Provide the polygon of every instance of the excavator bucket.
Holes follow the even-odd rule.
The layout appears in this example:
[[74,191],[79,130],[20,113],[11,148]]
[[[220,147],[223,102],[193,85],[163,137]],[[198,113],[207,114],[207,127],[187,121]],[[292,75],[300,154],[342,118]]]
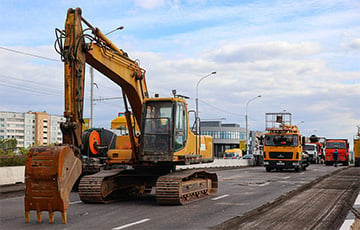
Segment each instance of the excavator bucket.
[[26,187],[25,192],[25,221],[30,222],[30,210],[36,210],[37,214],[37,221],[42,223],[42,211],[49,211],[49,222],[54,223],[54,211],[60,211],[64,225],[67,221],[66,211],[69,204],[69,196],[73,186],[80,175],[82,170],[82,165],[80,159],[77,158],[70,147],[66,145],[47,147],[49,146],[33,147],[30,151],[26,159],[25,176],[25,183]]

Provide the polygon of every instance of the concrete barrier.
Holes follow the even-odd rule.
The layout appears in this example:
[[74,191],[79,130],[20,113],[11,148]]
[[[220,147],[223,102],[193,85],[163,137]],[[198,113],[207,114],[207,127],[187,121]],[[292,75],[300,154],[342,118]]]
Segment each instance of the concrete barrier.
[[183,169],[187,169],[206,168],[214,168],[233,167],[239,167],[252,166],[254,165],[254,161],[246,159],[215,159],[214,162],[210,163],[197,164],[189,165],[182,165],[176,166],[176,169],[180,170]]
[[[214,162],[210,163],[197,164],[189,165],[183,165],[175,167],[179,170],[185,169],[208,168],[214,168],[231,167],[235,167],[250,166],[254,165],[254,162],[244,159],[215,159]],[[24,183],[24,180],[25,166],[15,166],[11,167],[0,167],[0,185],[3,185],[19,183]]]
[[10,167],[0,167],[0,185],[12,184],[19,183],[24,183],[25,167],[26,166],[14,166]]

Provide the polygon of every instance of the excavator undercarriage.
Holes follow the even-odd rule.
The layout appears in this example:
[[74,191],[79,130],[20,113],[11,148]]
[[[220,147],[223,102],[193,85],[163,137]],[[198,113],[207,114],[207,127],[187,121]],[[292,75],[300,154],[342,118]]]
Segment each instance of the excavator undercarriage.
[[79,195],[81,200],[86,203],[106,203],[131,197],[141,196],[150,194],[153,186],[156,187],[155,193],[157,204],[174,205],[184,204],[198,200],[207,196],[216,194],[218,186],[217,177],[215,173],[211,173],[200,170],[171,172],[163,175],[144,171],[138,172],[134,169],[130,170],[115,169],[111,170],[103,170],[98,173],[86,176],[81,179],[79,187]]

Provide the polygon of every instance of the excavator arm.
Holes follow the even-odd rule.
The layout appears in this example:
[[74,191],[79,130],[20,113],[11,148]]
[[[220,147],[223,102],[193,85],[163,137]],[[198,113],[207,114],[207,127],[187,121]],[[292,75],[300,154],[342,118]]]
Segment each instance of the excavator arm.
[[[116,47],[99,29],[92,26],[81,15],[81,9],[68,9],[64,30],[55,29],[58,36],[55,44],[55,48],[61,56],[64,66],[65,104],[64,116],[66,120],[61,126],[63,137],[63,144],[50,147],[46,146],[33,147],[27,158],[25,170],[25,221],[30,222],[30,210],[36,210],[38,223],[42,221],[41,211],[49,211],[49,222],[54,222],[54,211],[60,211],[62,215],[62,221],[66,224],[66,213],[69,203],[69,195],[74,184],[81,174],[82,166],[80,159],[82,146],[81,135],[83,119],[85,64],[89,64],[114,82],[122,88],[125,104],[129,103],[138,126],[141,122],[141,108],[144,99],[148,97],[148,93],[145,78],[145,70],[139,67],[138,63],[130,59],[125,52]],[[131,129],[130,112],[126,111],[134,162],[139,150],[139,142]],[[86,24],[88,28],[82,29],[82,23]]]

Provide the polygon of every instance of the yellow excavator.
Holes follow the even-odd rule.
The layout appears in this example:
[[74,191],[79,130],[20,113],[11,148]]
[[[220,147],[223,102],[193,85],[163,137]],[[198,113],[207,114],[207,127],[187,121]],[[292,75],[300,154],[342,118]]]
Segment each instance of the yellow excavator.
[[[69,195],[74,185],[82,173],[83,164],[81,160],[81,154],[85,147],[81,137],[82,133],[85,67],[86,62],[122,88],[128,131],[127,135],[117,136],[115,148],[107,151],[107,168],[93,174],[81,177],[78,189],[80,199],[86,203],[105,203],[125,197],[142,195],[151,192],[151,188],[155,187],[156,203],[173,205],[178,204],[185,204],[215,194],[218,186],[217,175],[203,170],[178,171],[174,170],[176,165],[212,162],[212,138],[208,136],[200,136],[198,131],[194,134],[190,128],[189,112],[185,98],[173,92],[174,96],[169,98],[149,97],[144,70],[122,50],[116,47],[99,29],[94,27],[82,17],[81,8],[68,9],[64,30],[56,29],[57,39],[55,43],[55,48],[60,55],[64,65],[65,105],[64,116],[66,120],[61,126],[63,137],[63,143],[55,146],[47,146],[33,147],[27,157],[25,171],[25,221],[30,222],[30,211],[34,210],[37,214],[37,221],[42,223],[42,211],[48,211],[50,224],[54,222],[54,212],[60,210],[63,224],[67,222],[67,216],[66,211],[69,205]],[[95,130],[89,134],[88,146],[94,155],[105,146],[100,142],[99,133]],[[135,132],[135,126],[140,127],[140,132]],[[87,28],[83,29],[83,23]]]

